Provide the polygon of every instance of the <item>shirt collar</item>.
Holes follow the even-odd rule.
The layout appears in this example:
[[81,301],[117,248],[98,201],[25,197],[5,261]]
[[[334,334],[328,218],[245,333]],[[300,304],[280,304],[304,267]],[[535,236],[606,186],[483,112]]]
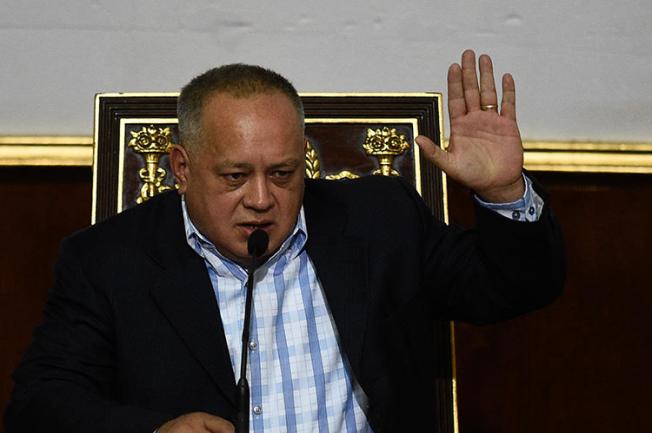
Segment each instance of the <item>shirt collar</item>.
[[[205,252],[210,251],[218,257],[221,261],[231,264],[237,264],[222,254],[209,239],[204,236],[196,227],[189,216],[185,200],[185,196],[182,195],[181,203],[185,233],[188,245],[198,254],[202,257],[206,258]],[[290,235],[284,241],[274,255],[267,260],[265,264],[272,264],[285,254],[289,255],[288,259],[292,259],[299,255],[303,249],[308,239],[308,235],[306,227],[304,209],[302,205],[295,225]]]

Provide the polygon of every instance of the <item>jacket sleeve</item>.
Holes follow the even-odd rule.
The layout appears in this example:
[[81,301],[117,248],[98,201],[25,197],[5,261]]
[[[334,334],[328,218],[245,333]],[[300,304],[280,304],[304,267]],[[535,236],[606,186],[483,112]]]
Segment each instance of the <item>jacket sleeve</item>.
[[535,222],[514,221],[475,203],[476,227],[470,230],[452,226],[443,226],[435,222],[423,203],[418,204],[422,216],[424,236],[423,253],[424,286],[429,292],[435,315],[448,320],[460,320],[479,324],[488,323],[511,318],[547,305],[561,293],[565,277],[565,256],[562,236],[559,224],[550,208],[548,197],[535,181],[534,188],[545,203],[539,220]]

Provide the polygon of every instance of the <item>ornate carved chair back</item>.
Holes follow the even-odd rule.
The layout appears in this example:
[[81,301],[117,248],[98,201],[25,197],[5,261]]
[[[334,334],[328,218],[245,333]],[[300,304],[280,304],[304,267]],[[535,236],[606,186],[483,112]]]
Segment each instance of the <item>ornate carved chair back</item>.
[[[409,93],[405,94],[302,94],[306,117],[307,150],[306,155],[306,177],[331,179],[352,178],[369,175],[402,176],[410,181],[425,199],[437,219],[446,220],[445,176],[421,157],[413,139],[419,134],[427,135],[441,145],[442,137],[441,95],[437,93]],[[177,94],[121,94],[100,94],[96,96],[95,143],[93,177],[93,222],[97,222],[147,200],[156,194],[176,187],[169,167],[167,154],[171,145],[178,142],[176,107]],[[453,392],[451,329],[448,323],[440,322],[435,324],[437,364],[433,366],[437,376],[435,387],[436,400],[434,410],[439,413],[439,432],[454,433],[455,399]]]

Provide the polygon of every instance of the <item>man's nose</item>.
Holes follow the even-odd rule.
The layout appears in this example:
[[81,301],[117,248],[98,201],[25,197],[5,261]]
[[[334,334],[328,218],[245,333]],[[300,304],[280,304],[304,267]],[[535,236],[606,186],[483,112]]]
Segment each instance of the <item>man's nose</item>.
[[262,177],[254,177],[249,184],[244,199],[244,203],[245,207],[261,212],[267,211],[272,207],[274,202],[268,182],[267,178],[260,176]]

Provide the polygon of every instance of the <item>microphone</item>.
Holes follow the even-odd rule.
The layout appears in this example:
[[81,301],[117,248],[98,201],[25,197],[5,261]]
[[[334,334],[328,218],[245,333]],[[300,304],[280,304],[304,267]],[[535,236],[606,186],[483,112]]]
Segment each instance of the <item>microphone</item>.
[[242,337],[241,363],[240,376],[237,386],[238,390],[238,410],[235,429],[236,433],[249,433],[249,387],[246,375],[247,358],[248,350],[253,292],[254,280],[254,273],[258,265],[257,260],[264,254],[268,247],[269,238],[265,230],[257,229],[249,236],[247,244],[248,250],[251,260],[248,270],[248,275],[245,308],[245,316]]
[[266,250],[268,246],[269,239],[267,233],[263,230],[257,229],[248,237],[248,254],[254,259],[259,257],[263,255]]

